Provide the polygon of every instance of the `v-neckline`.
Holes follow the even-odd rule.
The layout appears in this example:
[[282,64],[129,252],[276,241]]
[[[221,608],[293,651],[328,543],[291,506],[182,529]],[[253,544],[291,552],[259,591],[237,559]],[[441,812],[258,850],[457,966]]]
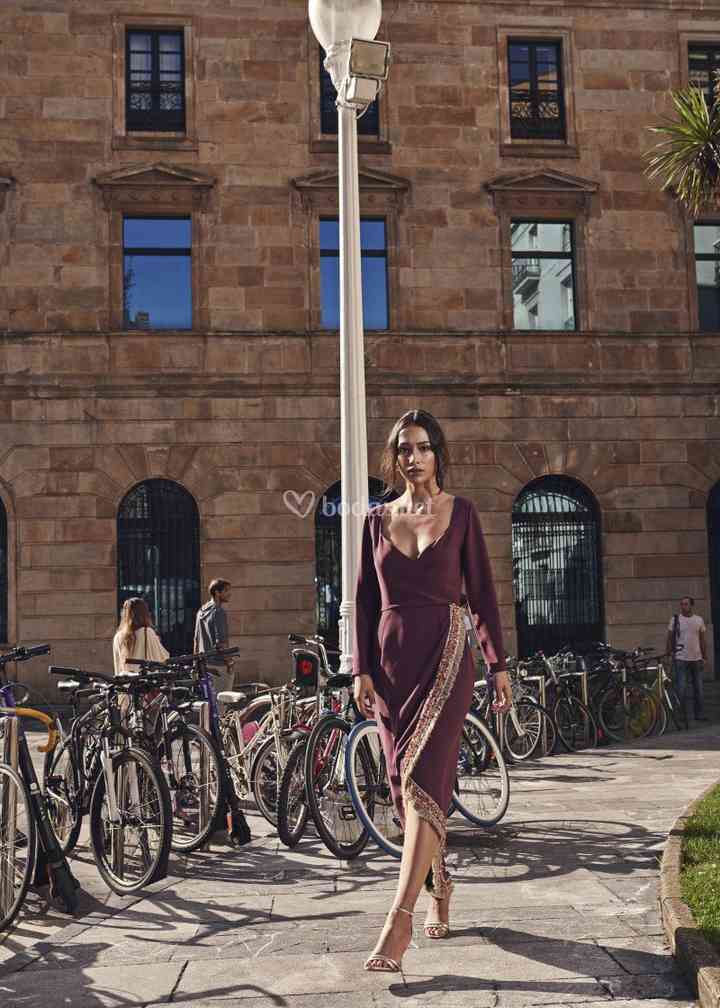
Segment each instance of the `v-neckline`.
[[379,516],[380,522],[380,535],[383,540],[388,543],[390,547],[407,560],[411,562],[418,562],[426,553],[440,542],[451,528],[453,521],[457,499],[457,495],[454,495],[452,503],[449,522],[445,530],[434,540],[430,543],[415,557],[409,556],[399,549],[389,536],[386,536],[383,530],[383,517],[382,512]]

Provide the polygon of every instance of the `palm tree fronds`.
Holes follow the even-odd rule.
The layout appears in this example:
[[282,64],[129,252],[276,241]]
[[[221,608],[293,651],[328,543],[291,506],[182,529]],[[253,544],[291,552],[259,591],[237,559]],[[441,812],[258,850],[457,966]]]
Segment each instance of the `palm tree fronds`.
[[703,90],[692,87],[670,92],[676,114],[675,118],[665,117],[660,125],[649,127],[649,131],[661,138],[660,142],[644,154],[647,164],[646,173],[649,179],[660,182],[663,190],[670,189],[695,217],[716,204],[720,179],[720,101],[708,107]]

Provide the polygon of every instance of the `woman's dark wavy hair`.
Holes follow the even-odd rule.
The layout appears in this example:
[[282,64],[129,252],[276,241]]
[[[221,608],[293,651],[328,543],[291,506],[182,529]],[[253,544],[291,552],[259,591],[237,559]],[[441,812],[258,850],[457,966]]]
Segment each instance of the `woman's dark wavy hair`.
[[436,478],[439,489],[443,489],[450,463],[447,441],[440,425],[433,415],[421,409],[415,409],[404,413],[394,425],[388,437],[381,460],[381,474],[387,486],[391,489],[395,483],[399,436],[402,431],[411,426],[418,426],[425,429],[435,456],[436,464]]

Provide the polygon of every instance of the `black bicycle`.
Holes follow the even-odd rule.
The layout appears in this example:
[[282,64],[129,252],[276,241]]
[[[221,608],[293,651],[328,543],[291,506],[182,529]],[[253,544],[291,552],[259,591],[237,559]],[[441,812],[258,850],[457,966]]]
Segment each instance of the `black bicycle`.
[[4,671],[7,664],[25,661],[51,652],[48,644],[32,647],[18,647],[0,657],[0,716],[2,760],[0,764],[0,930],[8,927],[18,913],[30,884],[49,884],[52,895],[60,900],[67,912],[72,913],[77,908],[79,884],[72,873],[55,835],[45,799],[38,782],[21,719],[27,718],[41,722],[48,730],[47,744],[40,750],[50,753],[58,741],[58,726],[55,717],[16,703],[17,683],[5,681]]

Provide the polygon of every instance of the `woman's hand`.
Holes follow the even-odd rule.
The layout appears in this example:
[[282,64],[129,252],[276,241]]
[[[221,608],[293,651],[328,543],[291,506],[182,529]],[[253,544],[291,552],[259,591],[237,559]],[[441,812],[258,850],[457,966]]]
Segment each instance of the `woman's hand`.
[[512,695],[512,688],[509,676],[507,670],[498,670],[494,675],[493,682],[495,697],[495,703],[501,706],[497,709],[501,712],[509,710],[511,708],[513,700]]
[[368,674],[362,674],[354,678],[354,699],[362,715],[367,718],[372,718],[374,715],[375,691],[372,679]]

